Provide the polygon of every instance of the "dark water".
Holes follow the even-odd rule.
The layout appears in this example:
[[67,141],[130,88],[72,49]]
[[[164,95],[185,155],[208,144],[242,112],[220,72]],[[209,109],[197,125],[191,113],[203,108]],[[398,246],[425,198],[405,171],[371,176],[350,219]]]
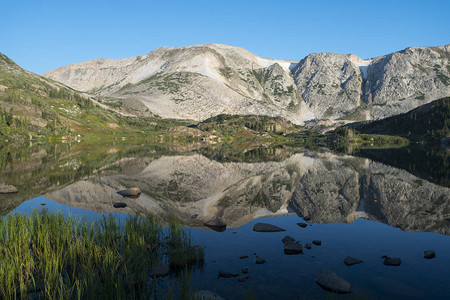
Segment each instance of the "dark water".
[[[124,219],[129,214],[156,214],[163,222],[173,216],[189,229],[195,243],[205,246],[205,265],[192,273],[192,288],[212,290],[227,299],[241,299],[245,294],[254,295],[259,299],[307,299],[335,297],[343,298],[422,299],[448,299],[450,294],[450,207],[448,181],[448,152],[444,149],[435,149],[427,155],[412,149],[359,151],[355,156],[335,154],[325,150],[314,152],[292,147],[232,146],[213,146],[198,148],[182,145],[165,145],[85,144],[73,145],[28,145],[24,147],[0,146],[0,183],[14,184],[20,191],[14,195],[0,195],[0,209],[4,215],[14,211],[26,213],[44,203],[46,208],[95,219],[103,213],[113,213]],[[336,296],[325,291],[313,281],[320,269],[330,269],[353,284],[353,294]],[[323,241],[321,246],[314,246],[300,255],[285,255],[281,241],[286,234],[305,244],[317,239]],[[221,217],[229,224],[225,232],[212,231],[202,225],[205,220]],[[256,222],[265,222],[285,228],[286,232],[262,233],[251,231]],[[242,283],[235,278],[217,278],[218,270],[237,273],[248,266],[250,278]],[[144,193],[137,199],[122,198],[115,191],[132,186],[139,186]],[[382,255],[402,258],[400,267],[384,266]],[[342,262],[347,255],[358,258],[365,262],[349,267]],[[423,250],[436,250],[436,258],[429,260],[423,258]],[[295,224],[310,215],[309,227],[301,228]],[[421,157],[439,157],[441,164],[433,160],[413,161]],[[254,264],[256,254],[268,261],[261,265]],[[125,202],[128,206],[122,209],[113,208],[114,202]],[[239,255],[249,255],[248,259],[239,259]]]

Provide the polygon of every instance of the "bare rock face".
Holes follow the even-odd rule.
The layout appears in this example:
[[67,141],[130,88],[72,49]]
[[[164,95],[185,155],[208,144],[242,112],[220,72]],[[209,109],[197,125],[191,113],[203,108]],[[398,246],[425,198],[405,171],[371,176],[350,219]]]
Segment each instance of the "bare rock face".
[[64,83],[78,90],[108,96],[112,96],[126,100],[140,100],[154,113],[162,117],[202,120],[222,113],[233,114],[250,114],[276,116],[281,116],[299,124],[314,117],[301,100],[297,91],[290,71],[291,61],[261,58],[241,48],[216,44],[206,44],[194,46],[173,48],[165,47],[157,49],[143,56],[121,59],[98,59],[66,66],[47,72],[45,76]]
[[333,119],[338,118],[362,120],[369,119],[379,119],[406,112],[417,107],[450,94],[450,73],[449,54],[450,45],[438,47],[413,47],[384,56],[365,60],[351,54],[343,55],[327,53],[311,54],[302,60],[298,64],[292,71],[296,85],[300,92],[303,99],[318,118]]
[[345,113],[354,109],[360,105],[360,97],[363,78],[362,72],[359,68],[359,66],[367,63],[354,55],[343,55],[327,53],[313,54],[309,55],[298,63],[296,67],[292,71],[296,85],[303,99],[318,118],[335,118],[339,116],[343,116]]
[[162,47],[142,56],[120,59],[100,59],[69,65],[47,72],[44,76],[61,82],[80,91],[119,98],[128,103],[142,102],[151,112],[165,118],[177,118],[201,120],[223,113],[227,114],[280,116],[298,124],[314,119],[335,119],[362,120],[377,119],[404,112],[450,94],[450,81],[449,46],[408,48],[402,51],[371,59],[362,59],[352,54],[312,53],[299,62],[259,57],[241,48],[217,44],[205,44],[187,47]]
[[363,90],[363,101],[371,106],[371,115],[373,119],[378,119],[405,112],[436,99],[450,95],[450,65],[449,61],[450,57],[450,45],[439,47],[413,47],[381,57],[374,59],[372,63],[368,68],[368,74],[367,81]]

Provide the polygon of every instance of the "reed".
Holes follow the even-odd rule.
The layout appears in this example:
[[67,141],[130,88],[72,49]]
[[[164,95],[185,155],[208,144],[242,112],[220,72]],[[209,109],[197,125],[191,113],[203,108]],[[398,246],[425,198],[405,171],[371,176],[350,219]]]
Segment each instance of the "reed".
[[166,230],[151,217],[130,217],[122,223],[111,215],[105,215],[98,221],[89,222],[59,213],[51,213],[44,209],[38,211],[34,211],[28,216],[12,214],[0,220],[0,298],[7,299],[39,298],[54,299],[59,298],[68,299],[91,299],[146,298],[154,293],[155,287],[149,274],[151,269],[163,263],[168,263],[175,268],[203,262],[203,249],[192,245],[190,237],[181,226],[172,221]]

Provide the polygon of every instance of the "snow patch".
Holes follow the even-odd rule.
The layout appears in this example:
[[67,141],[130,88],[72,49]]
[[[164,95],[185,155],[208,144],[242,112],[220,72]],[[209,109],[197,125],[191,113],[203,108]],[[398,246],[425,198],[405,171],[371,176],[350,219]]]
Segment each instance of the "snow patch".
[[290,61],[276,60],[269,59],[258,57],[256,57],[257,62],[261,67],[266,68],[276,63],[277,63],[282,67],[285,72],[290,72],[290,68],[292,63]]
[[360,69],[364,79],[367,79],[367,74],[368,66],[371,64],[372,60],[373,59],[364,60],[361,59],[356,61],[351,61]]

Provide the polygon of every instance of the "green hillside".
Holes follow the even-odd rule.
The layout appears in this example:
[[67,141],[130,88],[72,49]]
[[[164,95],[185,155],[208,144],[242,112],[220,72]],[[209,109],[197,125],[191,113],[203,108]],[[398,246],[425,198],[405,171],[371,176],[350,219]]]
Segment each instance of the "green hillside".
[[0,140],[39,138],[73,138],[99,136],[131,134],[144,134],[176,125],[187,124],[184,121],[164,120],[155,117],[137,118],[122,111],[113,105],[113,101],[105,101],[76,91],[62,84],[27,71],[21,68],[6,56],[0,53]]
[[450,97],[446,97],[429,103],[419,107],[406,113],[380,120],[366,123],[354,123],[346,126],[351,127],[362,133],[373,134],[378,134],[397,135],[405,137],[411,140],[416,140],[437,141],[441,138],[450,136]]

